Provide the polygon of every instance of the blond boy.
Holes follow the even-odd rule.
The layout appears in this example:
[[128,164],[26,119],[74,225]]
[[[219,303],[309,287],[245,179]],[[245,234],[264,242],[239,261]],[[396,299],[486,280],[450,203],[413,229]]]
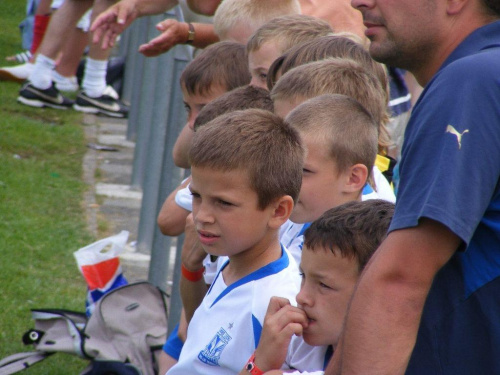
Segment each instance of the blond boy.
[[249,67],[252,78],[251,84],[257,86],[262,87],[267,89],[266,79],[269,68],[275,59],[294,46],[309,42],[318,37],[325,36],[333,33],[331,26],[325,21],[314,17],[298,14],[278,17],[271,20],[255,31],[247,42],[247,50],[249,61]]
[[304,249],[301,264],[302,285],[296,299],[299,306],[295,307],[283,298],[273,298],[269,305],[264,324],[261,340],[253,358],[241,374],[248,374],[247,368],[253,366],[268,374],[283,374],[282,370],[268,371],[273,369],[296,370],[293,374],[310,373],[321,374],[334,351],[339,340],[348,305],[359,277],[371,257],[386,236],[394,211],[394,204],[381,200],[371,200],[362,202],[349,202],[331,209],[326,212],[308,228],[305,234]]
[[[208,292],[190,322],[186,340],[178,363],[167,374],[230,374],[238,372],[258,344],[264,316],[271,296],[276,295],[292,299],[298,290],[298,279],[296,264],[279,243],[278,234],[280,226],[288,219],[300,189],[304,153],[298,133],[277,116],[267,111],[250,109],[222,115],[198,130],[195,134],[190,154],[192,169],[192,180],[190,187],[193,197],[193,216],[198,238],[207,254],[228,256],[229,260],[220,269]],[[184,269],[183,275],[189,274],[189,270]]]
[[303,241],[303,234],[308,225],[328,209],[350,201],[356,201],[367,198],[366,186],[369,174],[372,169],[377,150],[377,126],[368,111],[357,101],[345,95],[327,94],[306,101],[293,110],[286,118],[287,122],[300,133],[306,152],[300,196],[288,223],[281,230],[281,241],[290,251],[298,263],[300,263]]
[[[385,89],[381,84],[379,79],[366,68],[356,61],[340,58],[331,58],[302,65],[292,69],[281,77],[273,88],[271,94],[275,107],[275,113],[283,117],[287,115],[290,111],[306,100],[324,94],[341,94],[349,96],[357,100],[371,114],[379,128],[387,119],[387,98]],[[372,168],[373,185],[379,198],[394,202],[395,198],[393,190],[378,168]]]
[[273,18],[285,15],[297,14],[301,13],[299,1],[295,0],[225,0],[220,3],[214,15],[214,30],[221,40],[232,40],[244,44],[248,41],[253,32]]

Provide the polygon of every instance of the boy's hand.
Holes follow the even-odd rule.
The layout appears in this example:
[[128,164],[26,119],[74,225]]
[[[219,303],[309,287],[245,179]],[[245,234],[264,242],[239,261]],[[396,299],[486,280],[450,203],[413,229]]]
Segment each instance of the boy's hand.
[[166,52],[175,46],[175,45],[184,43],[187,41],[189,28],[188,23],[180,22],[174,19],[167,19],[157,24],[156,27],[162,34],[139,47],[139,52],[148,57],[154,57]]
[[196,231],[192,213],[191,213],[186,217],[185,237],[181,253],[181,261],[185,268],[193,272],[198,270],[203,267],[203,261],[207,255],[200,243],[198,239],[198,235]]
[[293,334],[300,336],[307,325],[308,320],[306,314],[302,309],[292,306],[288,299],[280,297],[272,297],[269,304],[264,320],[264,324],[259,344],[255,353],[255,364],[263,371],[267,371],[275,369],[280,369],[285,361],[291,338]]
[[107,49],[113,47],[117,38],[139,15],[136,7],[135,0],[121,0],[100,14],[94,21],[91,26],[90,30],[93,34],[92,43],[98,43],[101,41],[101,49]]

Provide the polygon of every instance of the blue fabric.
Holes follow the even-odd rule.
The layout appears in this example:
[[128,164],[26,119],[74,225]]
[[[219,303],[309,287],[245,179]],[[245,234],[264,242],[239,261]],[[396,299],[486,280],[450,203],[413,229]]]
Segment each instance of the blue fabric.
[[411,358],[407,374],[500,374],[500,261],[500,76],[498,68],[500,60],[500,22],[496,22],[477,30],[464,40],[448,58],[438,72],[424,89],[414,109],[406,131],[400,166],[400,179],[395,214],[389,231],[416,226],[421,218],[426,217],[442,223],[462,239],[463,245],[436,276],[425,305],[416,345]]
[[388,67],[388,74],[390,90],[390,94],[389,109],[392,118],[406,112],[408,112],[411,108],[411,97],[408,88],[404,79],[405,72],[401,69],[392,67]]
[[[227,287],[216,299],[212,304],[212,306],[214,305],[221,299],[228,294],[237,287],[246,283],[266,277],[270,275],[278,273],[284,269],[289,266],[289,261],[288,257],[286,253],[282,247],[282,253],[280,258],[273,262],[257,270],[235,282]],[[216,277],[217,278],[230,261],[227,261],[223,266],[219,272]],[[208,291],[209,294],[211,291],[212,287]],[[215,279],[212,285],[213,286],[215,283]]]
[[179,358],[181,353],[182,348],[184,344],[180,339],[178,336],[178,332],[179,324],[177,324],[165,343],[163,347],[163,351],[171,357],[178,361]]
[[252,316],[252,322],[254,334],[254,337],[255,347],[257,347],[260,341],[261,334],[262,330],[262,326],[257,318],[253,315]]

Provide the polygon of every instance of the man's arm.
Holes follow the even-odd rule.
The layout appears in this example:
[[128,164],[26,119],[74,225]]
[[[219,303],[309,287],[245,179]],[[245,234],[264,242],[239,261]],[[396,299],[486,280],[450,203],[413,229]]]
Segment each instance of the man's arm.
[[113,46],[117,38],[136,18],[149,15],[159,14],[164,12],[178,4],[178,0],[121,0],[100,14],[93,22],[90,29],[93,33],[93,43],[97,43],[101,42],[101,46],[104,50]]
[[452,256],[462,241],[444,225],[429,219],[422,219],[417,227],[392,231],[377,251],[362,275],[351,302],[340,343],[336,349],[334,357],[324,374],[404,374],[415,343],[424,304],[436,273]]
[[212,16],[221,2],[221,0],[187,0],[187,3],[189,7],[193,12],[204,15]]

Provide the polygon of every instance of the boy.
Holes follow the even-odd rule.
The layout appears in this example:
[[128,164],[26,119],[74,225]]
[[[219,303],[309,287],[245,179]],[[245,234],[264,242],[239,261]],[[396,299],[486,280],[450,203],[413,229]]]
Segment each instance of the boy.
[[247,43],[247,49],[250,72],[252,76],[251,84],[260,87],[267,89],[266,79],[269,68],[275,59],[294,46],[309,42],[318,37],[325,36],[334,32],[331,27],[326,21],[313,17],[299,14],[277,17],[268,22],[255,31]]
[[224,0],[217,8],[214,15],[214,30],[221,40],[232,40],[244,44],[246,44],[253,32],[273,18],[285,15],[297,14],[301,13],[299,1],[295,0]]
[[223,94],[235,88],[248,84],[251,78],[248,69],[245,47],[238,43],[226,41],[214,44],[206,48],[192,61],[187,65],[182,74],[180,80],[185,106],[188,113],[187,123],[182,130],[174,146],[173,157],[176,165],[183,168],[189,168],[187,157],[193,132],[193,124],[200,110],[208,103]]
[[[215,279],[189,324],[187,338],[178,363],[167,374],[184,374],[237,373],[259,342],[263,319],[270,297],[274,295],[293,298],[298,287],[295,263],[279,243],[278,234],[280,226],[288,219],[300,189],[304,153],[298,133],[277,116],[270,112],[254,109],[229,113],[218,117],[196,131],[190,153],[192,180],[190,187],[193,197],[193,216],[198,238],[204,250],[211,255],[228,256],[229,260],[220,269]],[[203,277],[197,272],[192,272],[184,268],[183,276],[194,280]]]
[[[272,298],[267,312],[260,342],[248,366],[240,373],[248,375],[248,367],[255,366],[263,372],[273,369],[294,369],[298,373],[324,370],[338,342],[349,302],[358,279],[365,266],[386,235],[394,210],[394,204],[381,200],[371,200],[362,202],[349,202],[331,209],[326,212],[308,228],[305,234],[304,249],[301,264],[302,285],[296,299],[300,307],[295,307],[283,298]],[[282,374],[282,371],[273,371],[272,374]]]
[[[350,59],[338,58],[332,58],[314,62],[299,66],[289,71],[280,78],[270,93],[275,105],[275,113],[281,116],[285,116],[295,107],[306,100],[324,94],[341,94],[349,96],[357,100],[373,117],[379,128],[387,118],[387,95],[378,78],[359,63]],[[376,193],[379,198],[394,202],[395,198],[393,190],[378,168],[372,168],[373,177]]]

